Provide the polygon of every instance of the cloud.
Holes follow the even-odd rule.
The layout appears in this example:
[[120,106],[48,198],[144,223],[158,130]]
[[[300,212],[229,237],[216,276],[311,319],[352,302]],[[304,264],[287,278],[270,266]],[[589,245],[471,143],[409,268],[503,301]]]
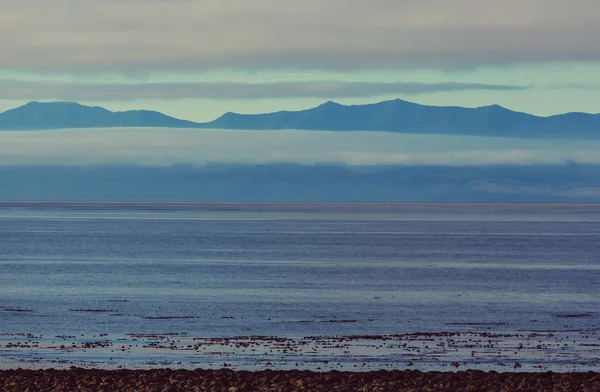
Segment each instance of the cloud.
[[189,98],[236,99],[310,97],[317,98],[371,97],[376,96],[402,94],[413,95],[449,91],[482,90],[525,90],[528,86],[462,83],[449,82],[445,83],[431,83],[400,82],[386,83],[324,81],[260,83],[204,82],[194,83],[139,83],[119,84],[35,82],[0,80],[0,99],[17,100],[43,100],[47,99],[68,100],[118,100],[141,99],[185,99]]
[[0,16],[1,68],[40,71],[106,71],[173,70],[223,68],[250,69],[348,69],[422,67],[438,68],[551,61],[583,61],[600,59],[600,46],[596,43],[600,32],[600,3],[596,0],[452,0],[326,0],[253,0],[179,0],[54,0],[2,0]]
[[208,163],[285,163],[316,164],[327,163],[353,165],[423,165],[546,164],[564,164],[570,162],[600,164],[600,141],[540,140],[507,139],[486,137],[394,134],[382,132],[270,131],[251,131],[136,128],[93,129],[38,131],[0,131],[0,165],[31,164],[122,164],[167,165],[182,163],[202,165]]
[[550,86],[550,88],[557,89],[570,89],[589,90],[600,90],[600,86],[598,85],[592,84],[572,83],[568,83],[566,84],[562,84],[558,85]]

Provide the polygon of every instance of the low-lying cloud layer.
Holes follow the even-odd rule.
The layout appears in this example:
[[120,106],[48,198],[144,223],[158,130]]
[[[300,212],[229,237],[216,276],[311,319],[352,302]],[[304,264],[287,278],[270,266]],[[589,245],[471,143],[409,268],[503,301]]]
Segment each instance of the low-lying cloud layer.
[[6,80],[0,80],[0,99],[29,100],[47,99],[66,100],[104,100],[157,99],[177,99],[198,98],[221,99],[306,98],[333,98],[370,97],[394,94],[415,95],[440,92],[478,90],[498,91],[505,90],[526,90],[528,86],[447,82],[443,83],[394,82],[388,83],[364,82],[320,81],[294,82],[258,83],[220,82],[156,83],[89,83],[33,82]]
[[226,68],[247,69],[307,68],[330,69],[396,68],[406,66],[439,68],[552,61],[580,61],[600,59],[600,46],[597,41],[600,31],[600,3],[596,0],[452,0],[329,0],[325,2],[318,0],[224,0],[216,1],[194,0],[25,0],[19,1],[3,0],[0,16],[1,68],[41,71],[123,71]]
[[153,165],[223,163],[277,163],[369,165],[423,165],[548,164],[562,164],[570,162],[600,164],[600,142],[592,141],[506,139],[482,137],[396,134],[379,132],[272,131],[196,130],[155,128],[110,128],[43,131],[0,131],[0,165],[34,164],[55,164],[74,165],[97,164],[132,164]]

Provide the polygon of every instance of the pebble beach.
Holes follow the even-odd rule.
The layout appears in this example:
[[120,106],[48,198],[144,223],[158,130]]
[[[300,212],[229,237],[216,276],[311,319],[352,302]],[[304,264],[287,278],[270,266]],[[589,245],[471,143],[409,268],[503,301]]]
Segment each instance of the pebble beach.
[[179,370],[165,369],[143,370],[108,370],[73,368],[68,370],[27,370],[21,369],[0,371],[0,388],[4,391],[140,391],[226,391],[230,392],[253,391],[410,391],[482,392],[487,391],[514,391],[547,392],[569,391],[596,392],[600,390],[600,372],[543,373],[487,372],[473,370],[453,372],[424,372],[413,370],[358,372],[338,372],[284,371],[266,370],[262,371],[204,370]]
[[1,348],[0,391],[320,391],[505,391],[555,392],[578,391],[600,391],[598,336],[595,331],[557,331],[550,333],[495,334],[488,332],[458,332],[391,335],[321,337],[315,336],[298,339],[267,337],[200,338],[183,335],[132,335],[125,339],[107,335],[91,338],[62,335],[47,338],[31,335],[3,335]]

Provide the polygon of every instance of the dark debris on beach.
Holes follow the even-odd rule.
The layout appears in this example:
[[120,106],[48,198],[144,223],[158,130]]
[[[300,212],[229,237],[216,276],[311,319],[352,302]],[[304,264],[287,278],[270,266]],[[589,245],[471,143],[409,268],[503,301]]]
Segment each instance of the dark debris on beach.
[[231,392],[254,391],[357,391],[367,392],[384,391],[476,392],[493,391],[502,392],[517,391],[540,392],[600,392],[600,372],[544,373],[488,372],[473,370],[454,372],[423,372],[416,370],[377,371],[367,372],[347,372],[331,371],[327,372],[267,370],[259,371],[207,370],[179,370],[165,369],[143,370],[112,370],[73,368],[67,370],[46,369],[42,370],[17,369],[0,371],[0,390],[8,392],[17,391],[104,391],[108,392],[127,391],[224,391]]

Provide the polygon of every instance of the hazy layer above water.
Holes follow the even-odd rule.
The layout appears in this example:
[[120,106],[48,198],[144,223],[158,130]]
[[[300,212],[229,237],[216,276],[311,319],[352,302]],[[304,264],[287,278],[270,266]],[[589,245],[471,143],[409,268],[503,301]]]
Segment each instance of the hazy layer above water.
[[379,132],[344,132],[287,130],[281,131],[215,130],[152,128],[96,128],[43,131],[0,131],[0,164],[137,164],[152,165],[222,163],[262,164],[269,163],[372,165],[450,165],[454,166],[496,164],[562,164],[570,162],[600,164],[600,141],[592,141],[561,139],[517,139],[473,136],[425,135]]

